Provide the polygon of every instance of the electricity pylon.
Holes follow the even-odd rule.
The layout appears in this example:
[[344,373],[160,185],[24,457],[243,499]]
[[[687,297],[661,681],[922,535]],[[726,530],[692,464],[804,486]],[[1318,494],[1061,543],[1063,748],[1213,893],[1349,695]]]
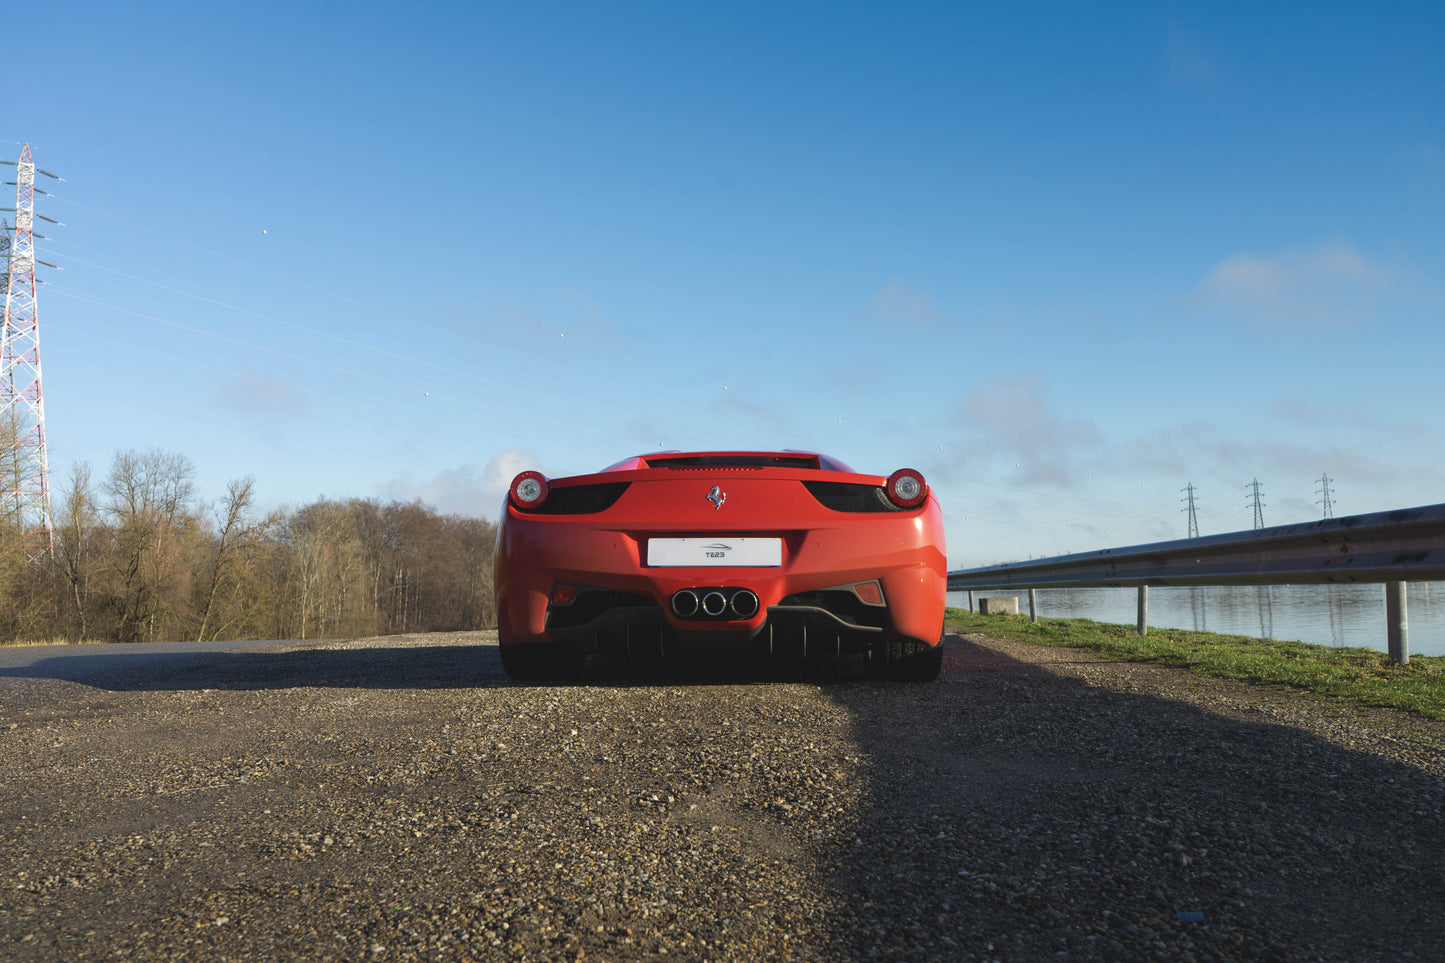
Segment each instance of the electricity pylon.
[[1321,476],[1320,482],[1322,487],[1315,491],[1322,496],[1321,501],[1323,508],[1323,518],[1328,519],[1333,517],[1333,508],[1334,500],[1331,493],[1330,484],[1331,480],[1326,473]]
[[1187,492],[1187,499],[1188,537],[1193,538],[1198,537],[1199,533],[1196,509],[1195,496],[1195,488],[1192,483],[1187,484],[1186,489],[1180,490]]
[[[17,161],[1,162],[16,166],[16,198],[13,210],[16,219],[6,255],[3,327],[0,331],[0,433],[0,472],[0,498],[4,498],[0,509],[23,534],[28,556],[34,561],[53,552],[53,531],[50,507],[36,292],[34,240],[36,236],[34,229],[34,194],[46,192],[34,188],[35,168],[28,143]],[[59,223],[42,215],[41,220]],[[55,179],[53,173],[38,171]]]
[[1253,527],[1256,531],[1264,527],[1262,510],[1264,505],[1261,499],[1261,484],[1257,478],[1245,487],[1252,489],[1253,515],[1254,516]]

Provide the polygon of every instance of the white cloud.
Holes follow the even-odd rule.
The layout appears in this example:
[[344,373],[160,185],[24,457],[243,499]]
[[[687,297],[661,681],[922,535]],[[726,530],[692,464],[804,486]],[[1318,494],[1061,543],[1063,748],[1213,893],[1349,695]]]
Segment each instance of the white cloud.
[[1445,173],[1445,150],[1434,144],[1423,144],[1413,152],[1414,165],[1420,174],[1437,177]]
[[1037,379],[1030,375],[1011,378],[995,378],[982,382],[969,393],[959,409],[959,421],[980,437],[966,446],[975,455],[982,453],[1004,463],[1013,462],[1012,468],[1005,467],[1004,475],[1012,482],[1069,485],[1101,447],[1102,439],[1096,427],[1086,420],[1063,416],[1050,408]]
[[[1376,453],[1313,435],[1291,439],[1287,424],[1283,429],[1244,437],[1208,422],[1194,422],[1135,437],[1108,457],[1138,473],[1173,474],[1182,479],[1227,476],[1244,485],[1253,476],[1316,478],[1323,471],[1344,473],[1358,480],[1385,481],[1392,475]],[[1279,406],[1269,407],[1283,418],[1298,418],[1300,414]]]
[[949,319],[937,306],[930,295],[914,289],[897,279],[890,279],[865,307],[865,313],[869,318],[883,321],[890,324],[900,324],[916,330],[932,330],[946,325]]
[[471,464],[441,471],[429,479],[418,481],[408,476],[397,477],[387,486],[386,497],[400,501],[420,500],[443,514],[453,514],[497,520],[500,507],[512,480],[518,472],[538,467],[538,459],[515,448],[510,448],[491,457],[480,472]]
[[1304,251],[1289,249],[1268,257],[1245,252],[1233,255],[1212,267],[1197,285],[1196,298],[1201,304],[1261,325],[1288,328],[1319,324],[1342,325],[1367,322],[1397,286],[1398,272],[1362,254],[1347,243],[1335,243]]
[[534,456],[513,447],[491,457],[484,468],[481,491],[490,506],[489,516],[495,512],[507,493],[513,478],[522,471],[539,468],[539,460]]
[[283,415],[293,418],[308,413],[310,405],[306,395],[296,384],[267,376],[242,371],[215,385],[214,394],[215,402],[230,411],[254,417],[267,418]]
[[1207,91],[1216,89],[1220,84],[1220,72],[1214,61],[1204,50],[1194,37],[1175,24],[1170,24],[1165,47],[1165,61],[1168,80],[1175,86]]

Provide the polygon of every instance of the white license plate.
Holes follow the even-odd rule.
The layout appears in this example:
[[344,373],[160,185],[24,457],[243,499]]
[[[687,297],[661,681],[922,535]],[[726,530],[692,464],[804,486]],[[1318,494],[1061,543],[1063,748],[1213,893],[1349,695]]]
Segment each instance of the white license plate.
[[648,565],[656,567],[711,566],[748,567],[776,567],[782,565],[782,540],[778,538],[750,537],[745,538],[703,537],[699,538],[653,538],[648,540]]

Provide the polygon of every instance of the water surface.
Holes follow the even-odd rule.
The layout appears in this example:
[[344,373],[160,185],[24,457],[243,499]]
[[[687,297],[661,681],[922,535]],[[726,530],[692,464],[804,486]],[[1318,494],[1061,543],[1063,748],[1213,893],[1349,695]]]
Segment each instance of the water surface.
[[[1148,598],[1148,621],[1151,628],[1175,628],[1335,646],[1353,646],[1387,650],[1384,585],[1329,585],[1164,587],[1150,588]],[[1042,618],[1084,618],[1102,622],[1134,625],[1137,620],[1137,589],[1131,588],[1037,589],[1037,614]],[[1445,655],[1445,582],[1408,583],[1407,598],[1409,652],[1415,655]],[[1020,613],[1029,612],[1026,590],[992,590],[974,593],[975,605],[981,596],[1018,596]],[[949,606],[968,608],[967,592],[948,592]]]

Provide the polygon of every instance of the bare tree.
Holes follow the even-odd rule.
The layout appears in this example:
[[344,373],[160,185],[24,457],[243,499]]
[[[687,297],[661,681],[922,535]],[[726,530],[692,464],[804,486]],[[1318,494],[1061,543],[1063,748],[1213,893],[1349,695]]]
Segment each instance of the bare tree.
[[322,634],[341,631],[372,631],[375,626],[375,615],[368,601],[368,567],[356,520],[356,503],[321,501],[294,512],[287,521],[285,535],[290,559],[289,578],[301,638],[312,637],[313,631]]
[[55,526],[56,551],[53,561],[67,583],[70,600],[75,607],[79,641],[87,640],[89,631],[88,617],[90,584],[95,553],[96,530],[100,522],[91,483],[91,466],[83,461],[72,465],[68,486],[63,494]]
[[117,638],[124,642],[160,638],[167,621],[179,615],[189,595],[191,573],[186,561],[186,543],[195,538],[199,522],[192,513],[195,468],[186,456],[153,450],[145,454],[126,452],[115,455],[104,489],[110,499],[106,509],[112,524],[113,583],[109,600],[118,617]]
[[367,500],[351,502],[351,509],[366,554],[372,603],[380,631],[395,632],[452,630],[478,628],[491,624],[490,562],[495,540],[495,527],[484,520],[440,515],[419,501],[381,505]]
[[[249,548],[275,524],[275,516],[258,519],[251,518],[255,483],[254,477],[248,476],[228,482],[226,496],[215,513],[218,530],[209,564],[209,574],[205,587],[198,638],[205,642],[217,605],[218,594],[239,584],[233,572],[244,563]],[[213,629],[211,639],[217,638],[218,629]]]
[[[197,500],[192,463],[185,456],[155,450],[118,452],[98,486],[87,463],[75,464],[56,504],[54,561],[38,566],[29,562],[23,532],[0,484],[0,638],[116,638],[122,641],[237,638],[305,638],[331,634],[444,631],[486,627],[495,621],[490,572],[497,527],[482,519],[440,515],[421,502],[381,504],[371,499],[322,500],[298,509],[263,516],[255,508],[256,481],[251,477],[230,481],[224,497],[209,507]],[[6,477],[5,426],[0,423],[0,482]]]

